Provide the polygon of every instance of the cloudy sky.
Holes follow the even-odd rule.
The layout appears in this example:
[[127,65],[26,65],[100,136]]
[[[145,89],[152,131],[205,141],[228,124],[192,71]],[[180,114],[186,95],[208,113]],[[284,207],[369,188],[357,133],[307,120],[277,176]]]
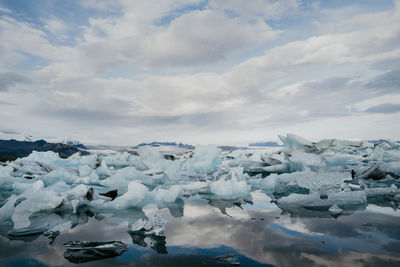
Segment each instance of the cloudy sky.
[[159,0],[87,0],[83,1],[51,0],[0,0],[0,130],[20,132],[36,136],[78,139],[85,143],[95,143],[125,145],[151,141],[181,141],[187,143],[235,144],[275,139],[277,134],[295,133],[312,140],[327,138],[371,139],[380,138],[400,139],[400,2],[383,0],[335,1],[265,0]]

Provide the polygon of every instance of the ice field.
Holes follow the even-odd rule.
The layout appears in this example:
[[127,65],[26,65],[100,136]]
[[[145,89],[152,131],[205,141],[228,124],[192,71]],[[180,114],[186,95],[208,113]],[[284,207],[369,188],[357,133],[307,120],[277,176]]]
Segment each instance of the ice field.
[[[62,159],[55,152],[34,152],[27,157],[3,164],[0,168],[0,234],[3,242],[47,240],[50,246],[86,224],[103,222],[107,225],[117,225],[137,246],[150,249],[161,254],[167,253],[170,242],[180,235],[178,231],[169,239],[165,232],[175,219],[200,221],[205,208],[205,217],[210,216],[210,209],[219,214],[210,217],[241,222],[259,220],[255,216],[267,218],[273,214],[272,222],[258,221],[268,226],[277,225],[291,231],[297,231],[294,226],[299,227],[296,222],[288,223],[289,218],[335,220],[363,212],[380,211],[393,217],[388,221],[395,224],[399,223],[400,187],[400,143],[383,140],[371,142],[332,139],[313,142],[296,135],[279,136],[284,144],[284,148],[222,150],[214,146],[197,146],[193,150],[179,147],[171,148],[167,152],[149,147],[140,147],[133,151],[117,153],[93,153],[83,157],[77,153],[66,159]],[[64,258],[73,263],[81,263],[116,257],[124,254],[129,248],[115,238],[103,240],[101,231],[97,238],[91,237],[95,243],[84,240],[66,240]],[[235,264],[238,259],[230,255],[213,260],[213,264]],[[277,263],[269,257],[267,261],[247,256],[259,263]],[[387,242],[399,244],[399,234]],[[392,257],[395,262],[399,260],[398,250]],[[186,242],[174,240],[175,246]],[[211,229],[208,235],[213,235],[213,227],[207,226]],[[273,222],[277,217],[282,223]],[[222,230],[230,233],[229,227]],[[202,244],[191,244],[200,248]],[[268,241],[260,240],[260,245]]]

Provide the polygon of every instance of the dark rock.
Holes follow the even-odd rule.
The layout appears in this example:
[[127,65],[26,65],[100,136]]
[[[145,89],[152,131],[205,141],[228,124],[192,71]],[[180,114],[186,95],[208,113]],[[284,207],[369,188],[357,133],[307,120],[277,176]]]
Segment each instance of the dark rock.
[[85,196],[86,199],[90,201],[94,200],[93,199],[94,189],[91,187],[90,187],[87,192]]
[[81,154],[89,154],[88,152],[82,151],[76,147],[70,145],[59,143],[49,143],[43,140],[32,142],[28,141],[6,140],[0,140],[0,161],[14,160],[18,158],[26,157],[34,151],[44,152],[45,151],[53,151],[58,153],[61,158],[66,158],[77,152],[81,152]]
[[112,199],[113,201],[118,195],[118,190],[116,189],[114,190],[112,190],[105,193],[100,193],[100,195],[108,197]]
[[79,149],[86,149],[88,148],[84,145],[78,142],[68,141],[67,140],[66,144],[69,145],[73,146]]
[[167,160],[169,160],[173,161],[177,158],[173,155],[167,154],[164,154],[164,158]]

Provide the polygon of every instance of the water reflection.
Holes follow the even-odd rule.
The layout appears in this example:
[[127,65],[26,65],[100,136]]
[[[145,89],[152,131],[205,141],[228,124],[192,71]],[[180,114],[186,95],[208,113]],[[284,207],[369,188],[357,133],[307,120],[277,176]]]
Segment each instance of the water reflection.
[[166,247],[166,237],[152,234],[147,234],[141,231],[128,231],[128,232],[132,239],[132,242],[142,247],[147,247],[151,248],[160,254],[166,254],[168,253]]
[[[334,216],[328,211],[309,210],[304,208],[280,207],[262,192],[252,192],[252,200],[219,201],[203,196],[195,196],[179,200],[167,206],[119,211],[101,211],[82,207],[75,214],[63,212],[53,213],[42,212],[33,214],[31,218],[33,228],[56,229],[60,234],[49,244],[49,238],[40,233],[33,236],[11,236],[8,232],[12,230],[12,222],[4,222],[0,227],[0,265],[19,266],[23,260],[22,265],[58,265],[69,266],[78,262],[86,266],[105,266],[113,264],[136,266],[173,266],[186,264],[192,266],[208,264],[210,266],[224,264],[213,259],[217,256],[234,253],[241,265],[310,266],[325,265],[378,266],[383,264],[392,265],[400,264],[400,213],[387,204],[377,203],[359,207],[345,208],[340,216]],[[63,244],[73,240],[102,241],[119,240],[128,245],[128,251],[119,254],[114,252],[106,253],[92,250],[80,251],[70,251]],[[155,235],[138,232],[130,229],[137,220],[149,217],[152,213],[166,215],[168,219],[164,235]]]

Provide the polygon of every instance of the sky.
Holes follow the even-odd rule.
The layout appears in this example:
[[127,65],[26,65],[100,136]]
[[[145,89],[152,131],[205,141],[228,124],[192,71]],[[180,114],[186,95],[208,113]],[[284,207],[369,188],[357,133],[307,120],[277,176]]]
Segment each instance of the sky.
[[248,142],[275,140],[278,134],[294,133],[315,141],[326,138],[357,139],[400,139],[400,1],[372,0],[347,1],[343,0],[321,1],[277,0],[165,0],[161,1],[143,0],[0,0],[0,131],[17,132],[45,138],[66,138],[92,144],[129,145],[154,141],[173,141],[194,144],[244,144]]

